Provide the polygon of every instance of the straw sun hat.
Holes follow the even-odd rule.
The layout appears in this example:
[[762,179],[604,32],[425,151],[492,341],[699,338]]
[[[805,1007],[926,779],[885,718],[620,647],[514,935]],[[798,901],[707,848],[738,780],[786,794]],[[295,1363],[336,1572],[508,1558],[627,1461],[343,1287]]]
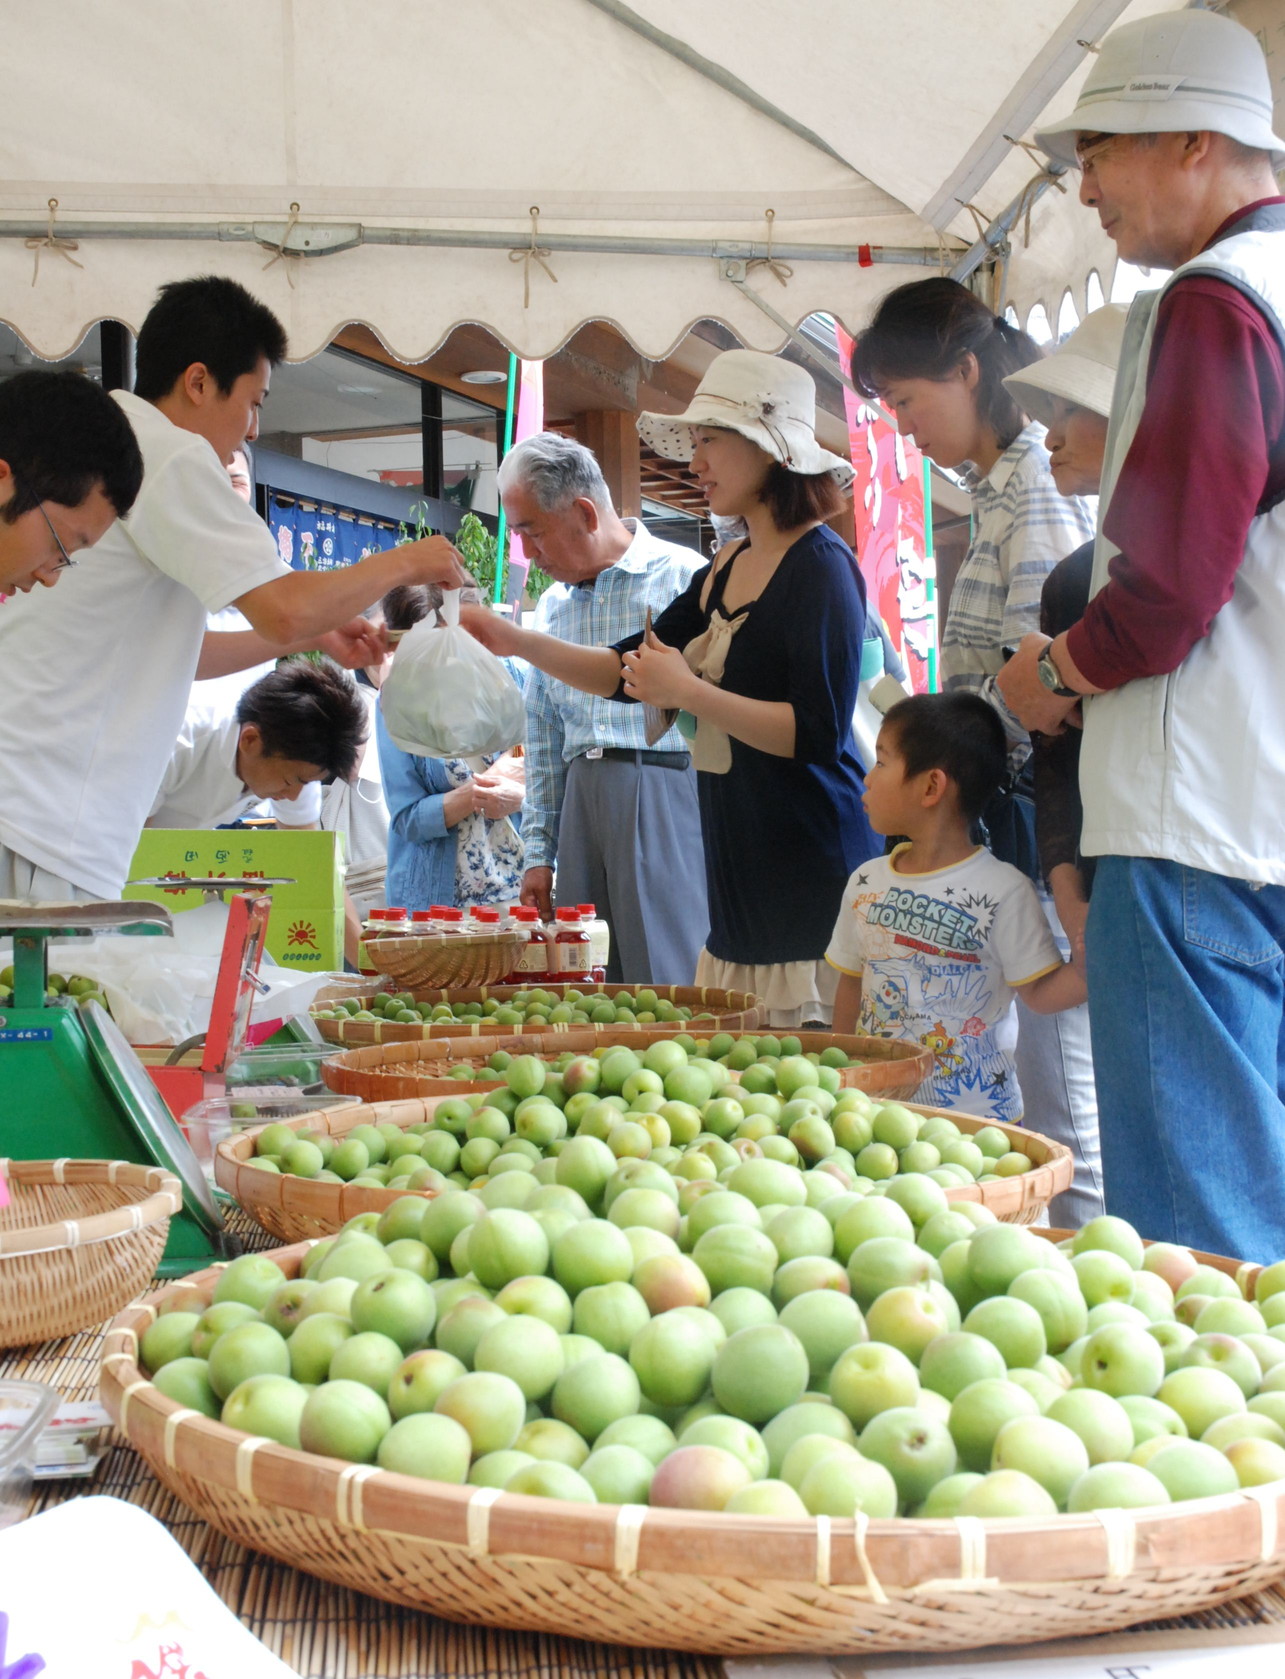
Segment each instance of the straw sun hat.
[[1208,10],[1186,9],[1156,15],[1124,26],[1106,36],[1071,114],[1035,136],[1037,144],[1058,162],[1075,167],[1075,142],[1079,133],[1128,134],[1194,131],[1215,131],[1270,154],[1273,169],[1285,164],[1285,144],[1273,130],[1273,91],[1266,59],[1255,35],[1234,21]]
[[1052,398],[1057,397],[1109,419],[1113,392],[1128,312],[1124,305],[1110,303],[1088,315],[1077,329],[1056,349],[1038,361],[1006,377],[1004,383],[1027,414],[1046,427],[1052,419]]
[[719,354],[710,364],[685,412],[675,415],[647,412],[638,415],[637,428],[644,441],[662,457],[690,461],[694,452],[693,429],[704,426],[735,430],[793,472],[807,476],[829,474],[843,491],[849,488],[855,476],[851,463],[819,446],[815,433],[815,385],[806,370],[772,355],[749,350],[733,350]]

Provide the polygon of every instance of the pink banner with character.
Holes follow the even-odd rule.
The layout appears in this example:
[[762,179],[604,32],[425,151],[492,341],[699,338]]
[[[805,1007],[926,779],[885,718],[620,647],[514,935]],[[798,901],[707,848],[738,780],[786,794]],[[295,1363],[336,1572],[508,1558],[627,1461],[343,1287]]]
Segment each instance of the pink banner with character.
[[[928,692],[936,686],[936,628],[933,598],[933,565],[928,553],[930,525],[925,517],[925,473],[922,453],[861,396],[845,388],[850,454],[856,475],[853,487],[856,553],[867,585],[868,601],[878,612],[893,643],[903,655],[913,691]],[[850,366],[854,342],[836,322],[836,335],[841,365]]]

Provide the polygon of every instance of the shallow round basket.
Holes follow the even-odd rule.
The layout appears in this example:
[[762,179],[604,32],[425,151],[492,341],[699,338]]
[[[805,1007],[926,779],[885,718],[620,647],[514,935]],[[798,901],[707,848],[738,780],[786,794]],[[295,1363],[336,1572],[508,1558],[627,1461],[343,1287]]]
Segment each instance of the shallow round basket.
[[[297,1242],[332,1234],[358,1213],[383,1210],[408,1193],[420,1193],[427,1201],[436,1191],[416,1191],[322,1181],[265,1171],[252,1165],[256,1138],[265,1126],[250,1126],[217,1144],[214,1154],[215,1184],[241,1206],[266,1231],[284,1242]],[[341,1137],[359,1124],[390,1122],[404,1127],[431,1120],[438,1098],[430,1100],[416,1099],[324,1109],[276,1122],[297,1130],[307,1128]]]
[[[410,1478],[299,1452],[231,1429],[169,1401],[146,1378],[138,1363],[138,1342],[168,1290],[121,1313],[107,1336],[101,1378],[101,1400],[165,1486],[228,1537],[332,1582],[447,1619],[641,1646],[733,1655],[957,1650],[1107,1632],[1157,1618],[1191,1614],[1268,1585],[1285,1571],[1285,1484],[1149,1510],[1025,1519],[888,1520],[796,1519],[568,1503]],[[288,1276],[296,1274],[305,1245],[271,1254]],[[213,1286],[217,1268],[182,1283]],[[1236,1261],[1201,1258],[1234,1274]]]
[[[641,1054],[658,1038],[652,1028],[564,1027],[516,1033],[393,1040],[391,1023],[385,1030],[385,1042],[331,1056],[321,1065],[322,1078],[332,1090],[370,1101],[416,1096],[466,1094],[492,1089],[504,1081],[484,1064],[498,1051],[554,1057],[567,1053],[590,1055],[607,1044],[631,1048]],[[932,1052],[918,1045],[890,1039],[812,1032],[795,1033],[805,1051],[838,1047],[862,1063],[839,1070],[840,1088],[856,1088],[884,1100],[901,1100],[913,1096],[933,1068]],[[449,1069],[462,1065],[476,1069],[476,1080],[451,1078]]]
[[[761,1018],[760,1000],[752,994],[723,989],[679,986],[651,986],[659,998],[700,1012],[700,1019],[650,1023],[638,1028],[656,1038],[694,1030],[738,1033],[758,1031]],[[448,1037],[493,1035],[497,1028],[489,1017],[412,1025],[380,1020],[369,1021],[315,1018],[316,1028],[327,1041],[355,1046]],[[449,988],[411,988],[416,1002],[458,1004],[487,1002],[507,1003],[525,987],[493,985]],[[580,989],[586,997],[609,998],[641,989],[636,985],[608,983],[576,987],[568,983],[538,986],[561,999],[569,989]],[[515,1035],[583,1030],[581,1026],[538,1025],[505,1027],[504,1032]],[[339,996],[352,997],[357,994],[348,989],[342,993],[318,993],[313,1008],[325,1007]],[[380,987],[366,983],[359,1001],[367,1007]]]
[[487,933],[430,937],[396,937],[367,941],[366,949],[372,959],[402,987],[464,987],[493,985],[509,975],[528,941],[524,932],[498,931]]
[[7,1180],[10,1202],[0,1209],[0,1347],[25,1346],[70,1335],[102,1322],[145,1288],[161,1257],[171,1216],[181,1209],[182,1188],[178,1178],[162,1169],[118,1161],[57,1159],[38,1161],[0,1160],[0,1176]]
[[[214,1155],[214,1181],[273,1236],[290,1243],[334,1233],[359,1212],[382,1211],[405,1194],[417,1193],[431,1199],[435,1192],[333,1183],[265,1171],[252,1165],[255,1141],[263,1126],[247,1128],[219,1144]],[[948,1201],[981,1201],[1001,1222],[1031,1224],[1045,1214],[1050,1199],[1070,1185],[1074,1163],[1069,1150],[1052,1140],[1018,1127],[998,1126],[1008,1136],[1013,1151],[1025,1153],[1033,1163],[1031,1169],[1014,1177],[946,1189]],[[431,1120],[441,1096],[428,1096],[328,1109],[278,1122],[297,1130],[307,1126],[339,1137],[361,1124],[388,1122],[404,1127]],[[968,1134],[996,1122],[912,1105],[912,1111],[925,1115],[943,1114]]]

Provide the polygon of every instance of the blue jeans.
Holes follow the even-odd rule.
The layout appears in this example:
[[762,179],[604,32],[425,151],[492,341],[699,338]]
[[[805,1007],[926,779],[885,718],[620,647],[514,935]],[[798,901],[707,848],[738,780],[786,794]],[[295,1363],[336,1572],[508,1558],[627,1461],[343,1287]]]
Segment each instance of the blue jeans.
[[1131,1221],[1143,1236],[1266,1264],[1285,1254],[1285,887],[1254,885],[1164,860],[1109,856],[1098,861],[1086,934],[1090,1007],[1108,1210]]

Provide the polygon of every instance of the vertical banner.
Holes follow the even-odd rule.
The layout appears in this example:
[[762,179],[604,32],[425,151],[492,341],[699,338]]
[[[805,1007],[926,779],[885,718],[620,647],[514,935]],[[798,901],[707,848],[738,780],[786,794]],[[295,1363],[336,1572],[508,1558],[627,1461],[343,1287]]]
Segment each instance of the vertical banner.
[[[902,437],[880,412],[845,387],[850,455],[856,474],[853,490],[856,551],[871,605],[877,610],[894,645],[902,652],[910,685],[916,693],[936,689],[937,643],[934,598],[934,570],[930,552],[930,508],[926,505],[927,465],[917,447]],[[836,322],[837,347],[842,366],[850,366],[854,342]]]
[[[512,443],[518,443],[544,430],[543,386],[543,361],[520,361],[515,419]],[[506,597],[515,607],[522,597],[530,564],[519,535],[510,534],[509,565]]]

